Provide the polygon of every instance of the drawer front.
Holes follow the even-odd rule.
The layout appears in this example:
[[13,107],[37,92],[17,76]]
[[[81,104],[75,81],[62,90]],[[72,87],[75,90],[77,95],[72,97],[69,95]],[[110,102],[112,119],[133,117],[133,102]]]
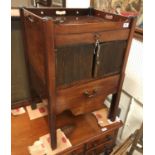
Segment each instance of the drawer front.
[[87,143],[86,148],[88,150],[98,146],[98,145],[103,144],[109,142],[107,143],[112,142],[113,142],[115,136],[113,131],[112,133],[110,133],[95,140],[91,142]]
[[73,24],[75,25],[69,24],[71,25],[67,24],[59,24],[55,25],[55,31],[56,35],[61,34],[66,34],[81,33],[87,33],[92,32],[113,30],[128,29],[123,27],[124,24],[125,23],[120,21],[118,22],[109,21],[109,22],[92,23],[84,24]]
[[104,152],[105,153],[109,154],[112,150],[113,144],[112,142],[106,142],[108,143],[101,144],[87,151],[86,151],[85,155],[99,155],[99,154]]
[[69,109],[74,113],[72,114],[77,115],[93,111],[102,107],[102,104],[105,99],[109,94],[114,93],[118,90],[117,89],[119,82],[119,75],[115,75],[115,76],[108,77],[103,79],[90,82],[89,82],[85,84],[77,85],[69,88],[57,90],[57,108],[56,106],[57,113],[60,113],[65,110]]
[[79,149],[73,151],[70,155],[84,155],[84,149],[83,148],[79,148]]
[[59,34],[61,35],[56,35],[55,40],[56,47],[64,46],[69,45],[85,43],[85,44],[87,43],[88,44],[95,43],[95,42],[97,38],[100,42],[104,42],[118,40],[127,40],[129,35],[129,29],[123,29],[125,30],[120,30],[100,32],[89,33],[73,34],[68,34],[64,35],[63,33],[63,35]]
[[69,85],[75,82],[92,78],[92,69],[93,61],[94,45],[92,44],[82,44],[78,45],[64,46],[62,47],[57,49],[56,56],[56,85],[59,86]]
[[82,146],[84,145],[80,146],[73,150],[68,152],[64,152],[60,154],[67,155],[84,155],[84,146]]

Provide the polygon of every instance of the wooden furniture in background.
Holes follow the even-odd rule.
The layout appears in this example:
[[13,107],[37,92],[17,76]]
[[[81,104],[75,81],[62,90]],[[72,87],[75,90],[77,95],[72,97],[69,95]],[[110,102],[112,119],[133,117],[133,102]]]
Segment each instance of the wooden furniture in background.
[[143,41],[143,29],[136,27],[135,29],[134,38],[140,41]]
[[143,123],[139,129],[138,129],[125,140],[120,146],[116,146],[110,154],[111,155],[133,155],[133,152],[136,150],[141,153],[143,153]]
[[128,155],[133,155],[133,152],[136,150],[141,153],[143,153],[143,123],[140,128],[135,131],[135,137],[130,149],[128,153]]
[[[40,96],[40,98],[48,98],[49,122],[51,137],[51,144],[53,149],[56,148],[56,129],[57,115],[66,110],[70,110],[74,115],[78,115],[88,113],[103,107],[103,102],[109,94],[113,94],[112,101],[109,112],[109,118],[113,121],[115,120],[117,113],[121,90],[124,78],[124,74],[132,38],[133,36],[136,19],[134,18],[129,18],[99,11],[94,9],[48,9],[42,9],[30,8],[21,10],[21,17],[22,17],[25,47],[27,62],[30,78],[30,84],[31,90]],[[34,103],[32,107],[36,107]]]
[[134,136],[136,135],[132,134],[119,146],[114,147],[113,151],[109,154],[112,155],[127,155],[127,151],[131,146],[134,140]]
[[[98,125],[95,117],[91,114],[90,113],[85,115],[74,116],[71,112],[67,111],[57,115],[56,129],[57,128],[59,128],[64,131],[65,134],[70,141],[72,145],[73,146],[59,153],[59,155],[95,155],[93,154],[98,155],[103,152],[104,152],[108,155],[112,150],[112,149],[115,144],[115,140],[117,135],[118,129],[122,126],[122,122],[117,122],[113,124],[104,127],[108,129],[103,132],[101,129]],[[11,129],[11,139],[12,143],[11,148],[11,154],[14,155],[29,155],[28,148],[28,146],[30,146],[37,140],[42,136],[48,133],[49,133],[48,122],[48,117],[42,117],[34,120],[30,120],[28,114],[29,113],[25,113],[17,117],[18,116],[11,116],[11,120],[12,124]],[[64,127],[65,127],[69,125],[74,125],[74,130],[72,130],[68,135]]]

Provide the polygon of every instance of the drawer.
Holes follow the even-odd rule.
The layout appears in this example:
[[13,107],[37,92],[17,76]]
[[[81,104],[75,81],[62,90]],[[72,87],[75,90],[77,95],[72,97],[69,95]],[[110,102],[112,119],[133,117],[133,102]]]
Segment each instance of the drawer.
[[86,149],[88,150],[98,146],[99,145],[106,143],[112,142],[114,139],[114,132],[110,133],[104,136],[100,137],[97,139],[91,142],[88,142],[86,145]]
[[74,150],[70,152],[69,152],[66,154],[64,152],[64,155],[80,155],[84,155],[84,146],[80,146],[78,147]]
[[69,34],[65,35],[60,34],[56,35],[55,40],[56,47],[64,46],[68,45],[79,44],[83,43],[82,44],[86,43],[84,44],[90,44],[95,42],[97,38],[100,42],[114,41],[117,40],[127,40],[129,35],[129,29],[125,29],[123,30],[118,30],[112,31],[114,30],[102,32],[87,33],[75,34]]
[[118,90],[117,89],[119,82],[119,75],[115,75],[115,76],[108,77],[103,79],[97,80],[83,84],[74,86],[70,87],[71,88],[61,89],[57,90],[57,97],[56,110],[57,114],[62,112],[65,110],[70,109],[74,115],[77,115],[93,111],[102,107],[102,104],[105,99],[109,94],[114,93]]
[[84,155],[84,145],[81,145],[76,147],[74,146],[72,150],[72,148],[69,150],[68,151],[64,150],[64,151],[57,154],[58,155]]
[[73,151],[70,155],[84,155],[84,149],[83,148],[79,148],[79,149]]
[[101,144],[87,151],[86,151],[85,155],[99,155],[99,154],[104,152],[104,153],[108,154],[112,151],[113,145],[113,143],[112,142],[108,142],[104,144]]

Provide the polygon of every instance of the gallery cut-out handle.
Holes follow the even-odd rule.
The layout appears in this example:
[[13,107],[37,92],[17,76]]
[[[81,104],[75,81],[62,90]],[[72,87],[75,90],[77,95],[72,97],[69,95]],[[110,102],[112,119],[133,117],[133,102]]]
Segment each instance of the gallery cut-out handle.
[[109,14],[106,14],[105,16],[105,20],[106,19],[112,20],[114,16]]
[[66,15],[66,11],[64,10],[62,11],[56,11],[56,15]]

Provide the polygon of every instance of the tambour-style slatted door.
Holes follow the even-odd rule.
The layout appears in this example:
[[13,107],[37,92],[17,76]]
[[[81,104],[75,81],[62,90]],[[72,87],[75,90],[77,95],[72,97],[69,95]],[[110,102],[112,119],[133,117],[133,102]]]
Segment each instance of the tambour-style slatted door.
[[94,68],[97,70],[95,71],[96,73],[95,77],[102,77],[115,74],[120,73],[124,56],[126,47],[126,41],[111,41],[113,42],[109,42],[101,43],[100,46],[100,50],[98,59],[98,63],[95,64],[98,65]]
[[56,80],[57,86],[63,85],[67,85],[77,81],[91,79],[92,77],[92,70],[93,58],[94,48],[94,44],[81,44],[77,45],[65,46],[57,48],[56,57]]

